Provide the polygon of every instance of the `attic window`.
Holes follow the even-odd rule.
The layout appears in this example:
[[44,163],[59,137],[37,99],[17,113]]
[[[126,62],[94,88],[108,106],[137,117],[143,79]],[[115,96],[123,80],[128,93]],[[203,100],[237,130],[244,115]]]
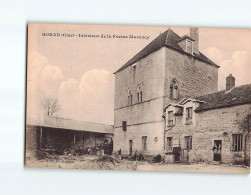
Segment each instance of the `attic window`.
[[192,54],[193,56],[193,42],[191,40],[187,39],[186,40],[186,52]]

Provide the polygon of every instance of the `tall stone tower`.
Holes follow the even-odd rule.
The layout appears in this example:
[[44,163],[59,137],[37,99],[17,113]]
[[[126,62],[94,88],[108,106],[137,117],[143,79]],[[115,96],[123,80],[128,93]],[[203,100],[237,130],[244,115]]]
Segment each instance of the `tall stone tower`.
[[218,88],[218,66],[204,55],[198,51],[198,29],[190,29],[190,37],[186,35],[181,37],[170,29],[161,34],[144,48],[124,65],[115,72],[115,92],[114,115],[114,151],[121,150],[125,154],[131,154],[137,150],[149,154],[157,154],[163,152],[164,142],[164,126],[163,111],[164,107],[170,103],[176,103],[183,98],[216,92]]

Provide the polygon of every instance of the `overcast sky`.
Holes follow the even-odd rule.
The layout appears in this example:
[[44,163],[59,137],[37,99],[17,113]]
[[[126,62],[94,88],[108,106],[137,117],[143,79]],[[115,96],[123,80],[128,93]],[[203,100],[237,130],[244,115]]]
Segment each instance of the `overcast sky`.
[[[101,123],[113,124],[114,77],[113,73],[162,32],[168,29],[168,27],[119,26],[61,25],[34,25],[29,27],[28,47],[27,102],[27,112],[29,116],[35,117],[41,115],[40,102],[45,97],[55,97],[58,99],[62,109],[59,115],[62,117]],[[240,85],[251,83],[251,79],[250,75],[251,69],[251,30],[199,28],[199,50],[220,66],[219,73],[219,90],[225,89],[225,77],[231,73],[236,77],[236,85]],[[77,35],[79,34],[108,35],[125,35],[146,36],[150,39],[103,38],[83,37],[41,36],[44,33],[65,33]],[[180,36],[189,33],[189,28],[172,28]]]

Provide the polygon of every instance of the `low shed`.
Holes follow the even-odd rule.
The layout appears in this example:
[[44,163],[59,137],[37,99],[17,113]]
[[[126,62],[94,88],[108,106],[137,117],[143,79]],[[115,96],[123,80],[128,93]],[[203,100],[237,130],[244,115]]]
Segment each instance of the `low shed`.
[[92,149],[96,148],[101,145],[105,142],[112,142],[113,130],[113,126],[111,125],[81,121],[63,118],[55,117],[46,117],[42,120],[37,120],[27,117],[26,124],[26,150],[33,151],[39,149],[64,150],[70,149],[72,146],[76,146],[80,148],[88,148]]

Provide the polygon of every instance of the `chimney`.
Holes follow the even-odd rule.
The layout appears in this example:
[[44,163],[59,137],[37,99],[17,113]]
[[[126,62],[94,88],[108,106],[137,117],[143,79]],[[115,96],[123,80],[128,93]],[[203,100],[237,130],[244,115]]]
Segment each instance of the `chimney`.
[[199,54],[199,35],[198,28],[190,28],[190,37],[194,40],[193,45],[193,53],[198,54]]
[[228,91],[234,87],[235,87],[235,77],[231,76],[233,75],[231,74],[227,77],[226,78],[226,91]]

